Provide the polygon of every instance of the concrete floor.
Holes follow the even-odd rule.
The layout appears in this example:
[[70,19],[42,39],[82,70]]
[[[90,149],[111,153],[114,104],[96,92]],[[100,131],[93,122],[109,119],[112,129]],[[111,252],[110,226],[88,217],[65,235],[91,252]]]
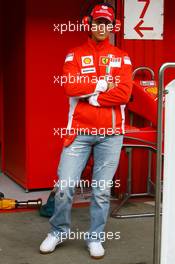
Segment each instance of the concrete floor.
[[[39,246],[41,242],[45,237],[49,229],[49,224],[47,218],[40,217],[37,211],[30,211],[32,212],[9,213],[0,213],[0,260],[2,264],[59,264],[57,263],[72,264],[86,263],[88,264],[96,262],[103,264],[152,264],[153,244],[153,218],[127,219],[116,219],[109,217],[105,232],[106,231],[115,232],[119,231],[121,236],[119,240],[114,239],[105,241],[104,245],[106,250],[106,254],[104,258],[100,260],[94,260],[89,257],[89,253],[86,249],[85,244],[83,240],[68,240],[58,247],[57,248],[54,253],[47,255],[41,255],[39,252]],[[72,231],[87,231],[89,223],[88,207],[84,208],[72,208]],[[133,211],[145,211],[147,212],[153,209],[153,206],[143,203],[129,203],[124,208],[125,213]]]

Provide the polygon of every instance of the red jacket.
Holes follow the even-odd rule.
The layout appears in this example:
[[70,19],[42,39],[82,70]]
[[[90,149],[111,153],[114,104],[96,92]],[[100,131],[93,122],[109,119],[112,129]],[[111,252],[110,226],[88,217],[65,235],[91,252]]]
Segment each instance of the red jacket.
[[[72,49],[65,59],[65,63],[63,69],[63,75],[67,77],[67,81],[64,85],[66,93],[70,98],[70,106],[67,129],[86,129],[90,131],[98,130],[103,128],[109,131],[114,130],[118,133],[124,133],[124,126],[125,116],[124,111],[125,105],[129,100],[131,94],[132,84],[132,69],[130,59],[126,53],[118,48],[110,44],[108,39],[98,43],[88,37],[88,41],[79,47]],[[97,82],[99,78],[103,80],[110,62],[110,80],[116,83],[115,87],[104,92],[100,92],[97,99],[99,106],[94,106],[89,104],[88,100],[81,98],[95,92]]]

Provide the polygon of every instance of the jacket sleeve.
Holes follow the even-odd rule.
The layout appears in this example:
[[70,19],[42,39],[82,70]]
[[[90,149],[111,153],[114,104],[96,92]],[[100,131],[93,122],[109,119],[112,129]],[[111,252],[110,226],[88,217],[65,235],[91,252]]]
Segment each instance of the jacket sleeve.
[[132,82],[133,84],[132,77],[132,68],[130,60],[128,56],[127,55],[122,57],[122,65],[118,75],[119,77],[120,82],[113,88],[105,92],[99,94],[98,99],[97,99],[100,106],[104,106],[109,107],[124,104],[128,103],[129,100],[131,95],[132,87]]
[[77,61],[75,52],[70,52],[66,57],[65,62],[63,68],[64,83],[64,87],[66,94],[70,97],[79,97],[83,96],[86,97],[86,95],[94,93],[96,86],[96,84],[91,82],[90,79],[91,78],[86,78],[80,79],[81,75],[80,68]]

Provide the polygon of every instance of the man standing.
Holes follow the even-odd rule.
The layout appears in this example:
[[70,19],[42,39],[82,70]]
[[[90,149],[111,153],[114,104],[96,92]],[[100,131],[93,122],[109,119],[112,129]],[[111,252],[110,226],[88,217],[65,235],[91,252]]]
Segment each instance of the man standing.
[[[86,241],[91,257],[96,258],[103,258],[105,251],[101,242],[104,229],[107,219],[110,202],[110,187],[107,183],[112,180],[118,165],[123,140],[125,116],[124,111],[125,105],[129,100],[131,94],[132,84],[132,76],[131,63],[127,54],[109,43],[109,35],[112,29],[115,30],[115,17],[113,8],[108,4],[97,4],[92,10],[89,16],[84,19],[84,23],[90,28],[88,40],[82,46],[72,49],[66,58],[63,70],[66,77],[73,76],[76,82],[67,82],[64,86],[66,93],[69,97],[70,103],[70,107],[67,130],[70,132],[65,141],[58,169],[59,183],[62,181],[67,182],[66,186],[59,187],[55,196],[55,211],[50,220],[51,230],[39,248],[41,253],[50,253],[54,251],[56,246],[63,241],[63,240],[70,231],[71,217],[71,210],[74,191],[75,187],[69,186],[70,180],[77,182],[80,178],[92,149],[93,151],[94,163],[92,180],[96,182],[96,187],[92,186],[92,195],[90,209],[90,228],[86,235]],[[101,188],[101,181],[106,184]]]

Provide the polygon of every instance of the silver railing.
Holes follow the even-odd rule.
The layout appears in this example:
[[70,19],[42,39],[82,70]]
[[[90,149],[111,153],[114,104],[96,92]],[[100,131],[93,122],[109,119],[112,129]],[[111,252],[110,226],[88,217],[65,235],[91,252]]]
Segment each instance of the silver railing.
[[148,71],[150,73],[152,81],[153,80],[155,80],[155,76],[154,72],[151,68],[144,66],[140,66],[142,67],[139,67],[134,70],[132,76],[134,81],[135,76],[138,71]]
[[159,72],[159,79],[158,100],[158,110],[157,137],[157,148],[156,169],[156,181],[155,208],[154,229],[154,247],[153,260],[153,264],[160,264],[161,243],[161,191],[161,187],[162,167],[162,152],[163,132],[162,134],[163,126],[162,118],[163,116],[163,95],[166,94],[166,90],[164,90],[164,73],[167,68],[175,68],[175,62],[167,62],[169,63],[165,63],[160,67]]

